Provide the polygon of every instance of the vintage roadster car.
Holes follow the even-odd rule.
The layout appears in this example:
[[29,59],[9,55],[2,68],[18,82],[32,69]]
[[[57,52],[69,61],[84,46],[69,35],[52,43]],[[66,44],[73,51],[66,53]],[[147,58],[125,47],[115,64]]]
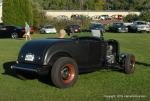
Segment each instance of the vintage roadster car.
[[103,36],[102,38],[94,37],[72,37],[74,38],[64,39],[66,38],[60,39],[59,38],[43,39],[33,40],[26,43],[21,49],[17,60],[15,65],[11,66],[12,69],[29,73],[35,73],[41,75],[50,75],[52,82],[56,87],[61,88],[66,88],[72,86],[77,81],[79,73],[88,72],[94,71],[102,69],[118,69],[123,71],[126,73],[133,73],[135,69],[134,64],[135,66],[135,59],[134,55],[125,53],[120,53],[119,49],[119,45],[118,41],[112,39],[108,40],[104,40]]

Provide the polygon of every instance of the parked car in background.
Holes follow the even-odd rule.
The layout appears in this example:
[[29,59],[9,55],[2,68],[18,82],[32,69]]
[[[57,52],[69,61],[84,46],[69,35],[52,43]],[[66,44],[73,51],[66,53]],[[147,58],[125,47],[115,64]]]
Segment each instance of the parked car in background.
[[92,16],[91,19],[94,20],[111,20],[111,18],[113,18],[108,15],[94,15],[96,16]]
[[60,15],[56,17],[53,19],[60,20],[68,20],[69,19],[68,16],[62,15]]
[[100,20],[100,15],[94,15],[96,16],[92,16],[91,19],[92,20]]
[[128,27],[123,24],[125,23],[120,22],[118,23],[113,23],[112,26],[111,25],[109,30],[112,32],[128,32]]
[[[22,38],[25,33],[25,31],[24,27],[18,26],[8,26],[7,24],[7,26],[3,24],[0,24],[0,38],[10,38],[14,39],[18,38]],[[34,32],[33,28],[30,30],[32,34]]]
[[145,31],[146,32],[150,32],[150,27],[146,21],[137,21],[133,22],[133,24],[129,26],[128,27],[130,32],[141,32]]
[[105,32],[105,28],[104,25],[103,25],[100,23],[91,23],[89,27],[89,30],[88,31],[96,30],[100,30],[101,32]]
[[112,15],[111,17],[114,19],[121,20],[123,20],[123,15]]
[[102,20],[111,20],[111,17],[108,15],[100,15],[99,19]]
[[56,34],[57,33],[56,28],[51,25],[47,25],[45,26],[40,29],[40,33],[43,34]]
[[65,29],[68,35],[70,35],[71,33],[74,34],[72,33],[77,33],[81,32],[81,26],[77,24],[70,24],[72,25],[68,25]]
[[72,16],[71,14],[71,19],[79,20],[83,19],[87,19],[91,20],[91,17],[87,15],[74,14]]

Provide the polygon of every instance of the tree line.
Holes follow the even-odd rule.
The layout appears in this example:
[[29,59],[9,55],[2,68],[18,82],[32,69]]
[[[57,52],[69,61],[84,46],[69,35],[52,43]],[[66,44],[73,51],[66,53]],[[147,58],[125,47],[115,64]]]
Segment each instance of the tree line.
[[[142,11],[142,13],[140,17],[144,18],[144,20],[149,21],[150,19],[150,1],[148,0],[3,0],[2,12],[2,19],[5,24],[12,25],[24,26],[24,23],[27,21],[30,25],[38,27],[38,26],[43,25],[46,23],[44,22],[48,22],[46,17],[45,15],[45,11],[43,10],[137,10]],[[127,21],[130,21],[128,18],[131,18],[137,19],[137,17],[130,16],[127,18]]]
[[34,2],[38,2],[41,6],[42,7],[44,8],[42,9],[49,10],[136,10],[141,11],[150,9],[150,0],[33,0]]
[[33,18],[32,5],[30,1],[31,0],[3,0],[2,13],[3,11],[2,16],[2,18],[3,22],[9,25],[25,25],[23,24],[27,21],[29,24],[33,25]]
[[24,26],[25,24],[25,22],[27,22],[32,26],[41,26],[39,25],[44,24],[45,18],[45,12],[44,12],[39,4],[40,3],[34,2],[31,0],[3,0],[2,13],[3,11],[2,16],[2,20],[5,25],[11,25]]

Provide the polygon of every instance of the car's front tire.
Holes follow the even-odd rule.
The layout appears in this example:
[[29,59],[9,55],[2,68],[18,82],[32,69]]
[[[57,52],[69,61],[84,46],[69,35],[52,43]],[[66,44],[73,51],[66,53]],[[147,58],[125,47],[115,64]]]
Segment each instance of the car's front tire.
[[14,32],[11,33],[11,38],[13,39],[17,39],[18,37],[18,33]]
[[73,86],[76,82],[78,78],[78,67],[76,63],[72,58],[68,57],[62,57],[56,60],[56,61],[53,65],[51,71],[51,79],[54,85],[59,88],[67,88]]

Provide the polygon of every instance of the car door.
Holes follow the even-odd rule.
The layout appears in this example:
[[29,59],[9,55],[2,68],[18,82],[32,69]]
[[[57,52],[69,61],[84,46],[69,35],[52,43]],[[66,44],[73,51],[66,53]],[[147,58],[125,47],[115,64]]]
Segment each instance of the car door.
[[88,62],[91,67],[100,67],[102,64],[104,60],[106,52],[106,46],[104,41],[100,39],[98,40],[89,40],[89,55]]

